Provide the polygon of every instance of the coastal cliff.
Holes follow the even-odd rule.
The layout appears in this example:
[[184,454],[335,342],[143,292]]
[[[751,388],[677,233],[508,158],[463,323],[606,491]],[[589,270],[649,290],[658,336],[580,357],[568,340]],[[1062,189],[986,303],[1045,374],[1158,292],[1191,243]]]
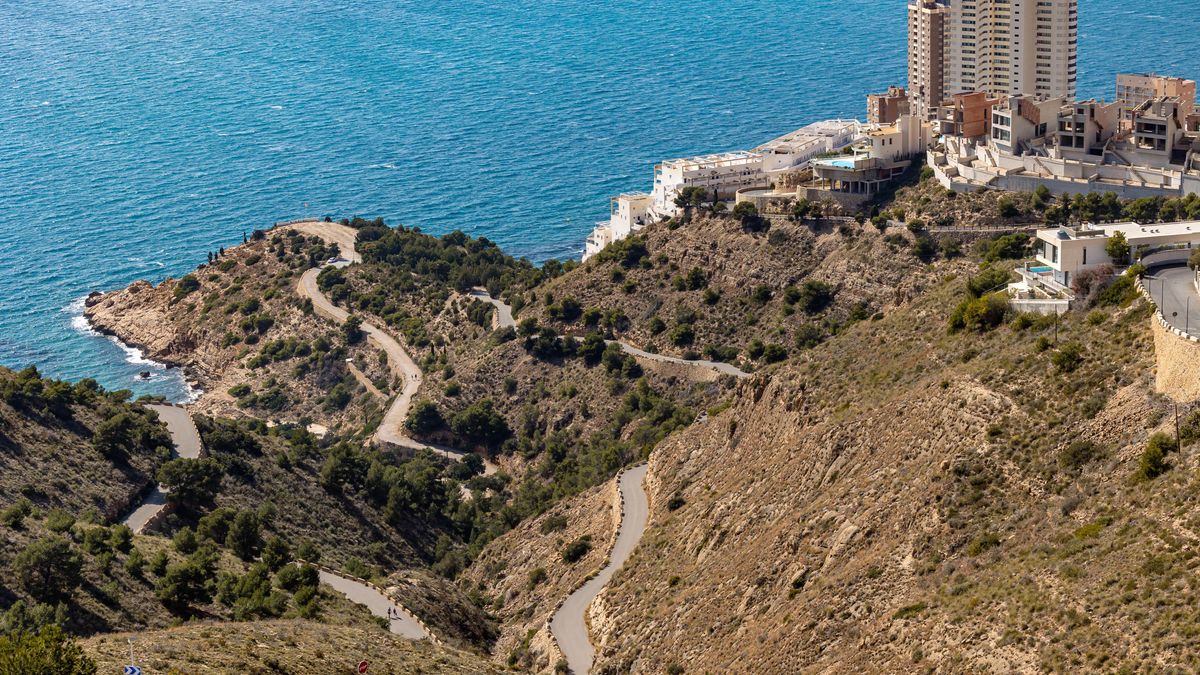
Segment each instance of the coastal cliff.
[[229,249],[191,274],[154,285],[142,280],[118,291],[90,295],[84,313],[92,328],[142,350],[148,358],[183,368],[189,380],[203,391],[192,410],[220,416],[252,416],[281,421],[309,420],[327,428],[349,428],[354,434],[381,416],[391,384],[384,357],[365,341],[347,340],[340,327],[317,317],[293,290],[303,271],[337,252],[322,241],[286,229],[267,237],[259,232],[250,242]]

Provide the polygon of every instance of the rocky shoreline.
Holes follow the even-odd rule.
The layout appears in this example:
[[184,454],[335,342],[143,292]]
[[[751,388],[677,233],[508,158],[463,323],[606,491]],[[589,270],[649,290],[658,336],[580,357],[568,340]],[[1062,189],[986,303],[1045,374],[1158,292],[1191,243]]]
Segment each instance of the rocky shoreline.
[[[134,288],[155,288],[147,281],[136,281],[124,290],[105,292],[96,291],[90,292],[84,301],[83,317],[89,329],[96,333],[113,339],[123,346],[138,351],[143,358],[171,369],[181,369],[193,401],[202,396],[209,388],[211,378],[206,378],[203,369],[197,367],[197,363],[184,352],[177,352],[170,349],[170,341],[165,348],[143,330],[147,323],[139,318],[131,319],[124,317],[114,301],[120,293],[137,293]],[[157,325],[167,325],[164,319]]]

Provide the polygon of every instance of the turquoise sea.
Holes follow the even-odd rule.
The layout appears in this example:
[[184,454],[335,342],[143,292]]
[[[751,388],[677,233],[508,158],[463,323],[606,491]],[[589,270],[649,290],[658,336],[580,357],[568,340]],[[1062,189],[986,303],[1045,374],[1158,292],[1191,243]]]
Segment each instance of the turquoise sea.
[[[204,259],[206,251],[240,241],[243,231],[303,215],[378,215],[437,233],[460,228],[536,260],[577,256],[593,223],[607,216],[607,196],[629,189],[649,189],[653,161],[673,156],[748,147],[819,118],[865,116],[864,94],[905,80],[905,0],[536,1],[405,0],[138,0],[0,0],[0,365],[31,365],[62,378],[95,377],[107,386],[184,397],[179,376],[157,368],[79,324],[80,299],[90,291],[183,274]],[[1199,77],[1200,61],[1194,15],[1182,16],[1179,1],[1143,0],[1134,9],[1122,0],[1080,0],[1080,94],[1110,98],[1115,72],[1147,70]],[[156,373],[149,382],[135,379],[146,368]]]

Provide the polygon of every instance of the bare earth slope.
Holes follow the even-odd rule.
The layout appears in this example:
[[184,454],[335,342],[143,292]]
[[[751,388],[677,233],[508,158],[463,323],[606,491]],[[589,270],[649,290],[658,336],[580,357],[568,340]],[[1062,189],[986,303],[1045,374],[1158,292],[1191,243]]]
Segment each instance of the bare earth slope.
[[651,525],[637,552],[593,606],[592,642],[602,644],[594,672],[662,672],[674,666],[697,672],[1021,672],[1131,669],[1140,672],[1196,668],[1195,587],[1188,572],[1200,532],[1190,491],[1195,489],[1194,456],[1185,452],[1166,475],[1151,481],[1133,479],[1148,433],[1166,427],[1166,403],[1154,395],[1148,372],[1152,357],[1145,306],[1103,311],[1102,320],[1064,319],[1059,339],[1086,345],[1081,365],[1060,372],[1052,364],[1052,323],[983,334],[946,335],[947,310],[960,298],[961,281],[951,279],[917,302],[874,322],[862,323],[813,351],[811,361],[742,383],[733,408],[664,441],[650,459]]

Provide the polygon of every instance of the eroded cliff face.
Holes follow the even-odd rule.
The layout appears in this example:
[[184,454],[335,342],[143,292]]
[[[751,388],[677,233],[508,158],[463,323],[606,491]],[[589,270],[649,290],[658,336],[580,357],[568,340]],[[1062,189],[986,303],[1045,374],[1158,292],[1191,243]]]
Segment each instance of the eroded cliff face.
[[1155,621],[1159,635],[1143,619],[1159,602],[1186,612],[1179,585],[1200,533],[1200,520],[1191,515],[1194,459],[1184,453],[1170,473],[1151,482],[1133,479],[1148,434],[1167,427],[1166,403],[1154,394],[1149,367],[1153,357],[1142,305],[1112,313],[1103,324],[1068,319],[1061,338],[1086,344],[1084,363],[1068,373],[1051,367],[1055,347],[1042,348],[1036,330],[1001,328],[991,334],[949,336],[942,327],[958,282],[949,280],[930,296],[877,322],[862,324],[815,351],[810,362],[741,384],[734,407],[665,441],[651,457],[651,524],[637,552],[593,608],[593,642],[601,645],[594,672],[659,673],[678,665],[688,672],[770,673],[959,671],[1032,672],[1047,668],[1188,666],[1195,658],[1189,629]]

